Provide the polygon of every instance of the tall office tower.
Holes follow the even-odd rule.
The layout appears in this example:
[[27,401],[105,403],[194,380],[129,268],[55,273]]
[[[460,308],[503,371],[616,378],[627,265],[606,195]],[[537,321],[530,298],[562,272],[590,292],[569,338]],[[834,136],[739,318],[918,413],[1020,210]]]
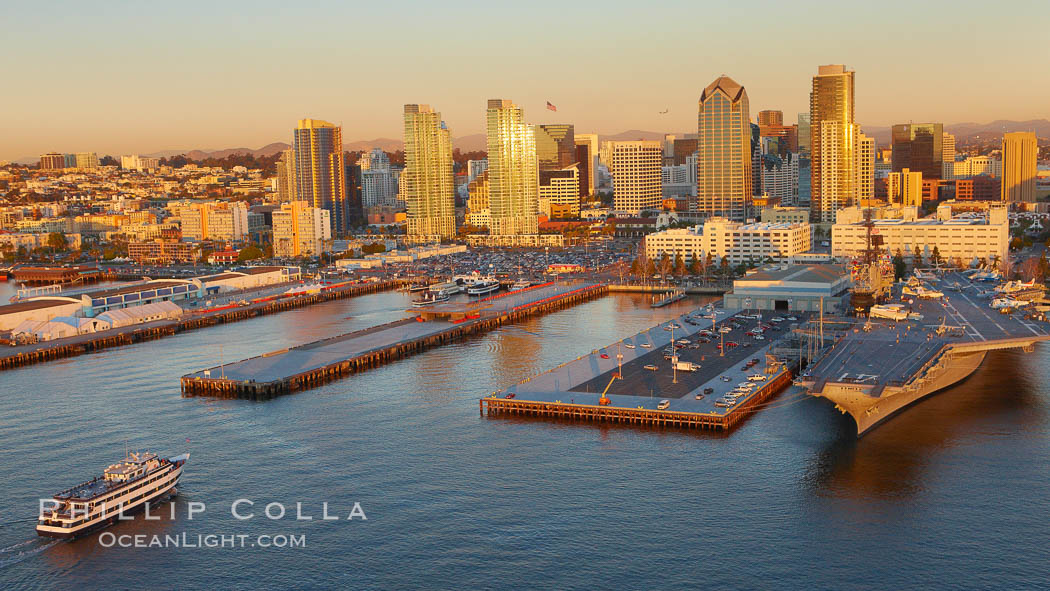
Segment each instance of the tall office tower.
[[854,71],[849,71],[842,65],[825,65],[818,68],[818,74],[813,77],[810,98],[811,152],[811,218],[814,222],[833,223],[838,209],[852,204],[855,198],[855,162],[854,151],[855,139],[858,129],[854,122]]
[[763,152],[759,125],[751,123],[750,126],[751,130],[752,176],[752,196],[761,196],[763,193],[763,188],[761,184],[761,176],[762,156]]
[[778,110],[764,110],[758,112],[757,119],[759,126],[783,126],[783,112]]
[[443,240],[455,237],[456,225],[452,150],[450,133],[440,115],[427,105],[405,104],[404,109],[404,137],[405,167],[401,175],[403,191],[400,197],[405,203],[407,211],[407,235],[412,236],[440,236]]
[[905,168],[922,172],[924,178],[931,179],[940,179],[943,167],[943,153],[942,148],[943,134],[943,125],[939,123],[926,123],[924,124],[901,124],[892,126],[892,150],[891,155],[893,172],[899,172]]
[[64,154],[58,153],[48,153],[40,156],[39,168],[42,170],[59,170],[65,168],[65,159]]
[[613,210],[620,212],[625,212],[637,215],[643,210],[660,209],[662,205],[662,176],[663,146],[661,141],[616,141],[607,143],[613,186]]
[[94,152],[82,152],[75,154],[75,167],[81,169],[94,169],[99,167],[99,160],[97,154]]
[[330,212],[326,209],[315,207],[304,201],[294,201],[280,205],[281,209],[272,213],[274,256],[281,257],[316,256],[330,251],[332,235],[331,231]]
[[342,147],[342,128],[329,122],[313,119],[301,119],[294,131],[293,149],[295,158],[296,198],[329,212],[332,229],[336,234],[345,234],[348,229],[349,218],[347,205],[344,155]]
[[856,138],[855,154],[856,160],[855,170],[856,174],[856,189],[858,202],[866,202],[874,199],[875,158],[876,144],[874,137],[870,137],[862,133],[857,133]]
[[276,163],[277,181],[277,202],[280,203],[290,202],[296,200],[296,179],[295,156],[293,149],[288,149],[283,151],[281,157]]
[[752,136],[748,98],[744,87],[726,76],[720,76],[703,90],[698,105],[697,211],[712,217],[717,216],[739,221],[744,221],[752,192]]
[[1007,203],[1022,202],[1035,202],[1035,184],[1037,172],[1037,142],[1035,134],[1031,132],[1013,132],[1004,134],[1002,142],[1002,201]]
[[367,225],[367,218],[362,203],[362,188],[363,176],[361,168],[356,162],[346,162],[344,167],[346,183],[346,198],[348,213],[348,227]]
[[539,196],[538,191],[538,168],[534,127],[525,123],[523,111],[510,100],[500,99],[490,99],[487,104],[487,140],[491,222],[490,235],[526,235],[538,233]]
[[597,172],[599,160],[598,134],[576,134],[574,139],[577,147],[577,160],[580,165],[580,184],[581,196],[588,196],[596,194],[597,184]]
[[539,170],[539,210],[550,219],[578,218],[580,213],[580,199],[579,192],[580,176],[577,164],[573,164],[563,169],[557,170]]
[[892,205],[907,206],[920,206],[922,201],[922,194],[923,176],[921,171],[912,171],[906,168],[898,172],[891,172],[887,178],[887,188],[888,200]]
[[947,180],[954,180],[955,144],[955,139],[954,135],[944,132],[942,136],[942,174],[940,178]]
[[808,155],[812,153],[810,113],[798,113],[797,134],[799,151]]
[[576,160],[574,129],[573,124],[543,124],[535,126],[536,150],[539,170],[560,170],[572,165]]

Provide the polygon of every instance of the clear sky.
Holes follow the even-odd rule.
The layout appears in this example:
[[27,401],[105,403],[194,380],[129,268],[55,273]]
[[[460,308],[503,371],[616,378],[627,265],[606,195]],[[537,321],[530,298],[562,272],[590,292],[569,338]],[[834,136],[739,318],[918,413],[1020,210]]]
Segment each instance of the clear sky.
[[[1044,0],[999,0],[992,2],[921,0],[842,1],[572,0],[480,1],[354,0],[341,2],[196,0],[166,1],[0,1],[0,159],[14,159],[50,151],[113,154],[179,149],[257,148],[273,141],[288,141],[297,118],[312,117],[343,123],[345,141],[401,136],[401,105],[407,102],[429,103],[442,112],[454,137],[483,132],[485,100],[508,97],[524,107],[530,123],[571,122],[581,132],[615,133],[630,129],[673,132],[694,131],[699,91],[722,72],[746,86],[752,110],[782,109],[787,120],[808,109],[809,82],[819,64],[842,63],[856,70],[858,123],[879,126],[910,121],[962,122],[1050,117],[1050,13]],[[557,114],[544,110],[546,99],[558,106]]]

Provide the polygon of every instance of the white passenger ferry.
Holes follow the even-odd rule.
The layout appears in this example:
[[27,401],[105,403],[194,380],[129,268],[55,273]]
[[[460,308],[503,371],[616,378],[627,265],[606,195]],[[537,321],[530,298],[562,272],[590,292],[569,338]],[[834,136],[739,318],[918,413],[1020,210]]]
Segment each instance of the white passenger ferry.
[[140,453],[128,453],[122,461],[106,468],[102,476],[78,485],[54,495],[53,500],[42,502],[41,512],[36,529],[39,536],[62,538],[74,538],[105,527],[117,521],[121,514],[127,516],[144,509],[147,504],[156,504],[169,498],[177,493],[176,487],[189,453],[170,458],[159,458],[155,453]]

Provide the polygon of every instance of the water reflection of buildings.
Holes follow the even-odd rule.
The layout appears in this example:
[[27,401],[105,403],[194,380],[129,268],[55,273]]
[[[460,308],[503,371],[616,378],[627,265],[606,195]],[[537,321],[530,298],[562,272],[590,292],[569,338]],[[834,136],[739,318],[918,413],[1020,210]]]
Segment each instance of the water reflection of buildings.
[[889,498],[914,495],[927,487],[925,480],[931,467],[965,472],[970,466],[945,466],[944,462],[957,461],[951,454],[939,453],[997,433],[1019,433],[1046,420],[1047,406],[1041,394],[1046,385],[1026,369],[1040,362],[1046,351],[1027,358],[1019,350],[989,352],[980,369],[966,380],[951,388],[923,399],[857,440],[849,417],[836,413],[827,426],[837,434],[812,459],[805,479],[811,491],[820,496],[849,499]]

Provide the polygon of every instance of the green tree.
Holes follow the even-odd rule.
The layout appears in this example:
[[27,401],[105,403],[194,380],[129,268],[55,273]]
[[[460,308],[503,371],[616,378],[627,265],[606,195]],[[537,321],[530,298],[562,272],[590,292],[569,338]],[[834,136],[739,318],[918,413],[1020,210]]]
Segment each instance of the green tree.
[[923,259],[920,248],[916,248],[913,254],[913,259],[912,263],[913,269],[920,269],[923,265]]
[[677,276],[684,276],[686,272],[686,268],[684,260],[681,254],[676,254],[674,262],[674,274]]
[[719,265],[719,272],[723,278],[727,278],[730,276],[731,272],[727,256],[722,256]]
[[52,248],[53,251],[65,251],[68,247],[68,241],[65,235],[60,232],[52,232],[48,235],[47,242],[48,246]]
[[262,258],[264,257],[264,252],[257,246],[253,244],[241,249],[236,260],[239,262],[245,262]]
[[931,255],[931,261],[935,266],[939,266],[942,261],[938,245],[934,245]]
[[892,260],[894,271],[894,277],[895,281],[903,278],[906,274],[907,266],[903,256],[902,251],[898,248]]
[[699,259],[698,257],[693,257],[690,262],[688,267],[688,271],[691,276],[696,276],[700,275],[701,271]]

